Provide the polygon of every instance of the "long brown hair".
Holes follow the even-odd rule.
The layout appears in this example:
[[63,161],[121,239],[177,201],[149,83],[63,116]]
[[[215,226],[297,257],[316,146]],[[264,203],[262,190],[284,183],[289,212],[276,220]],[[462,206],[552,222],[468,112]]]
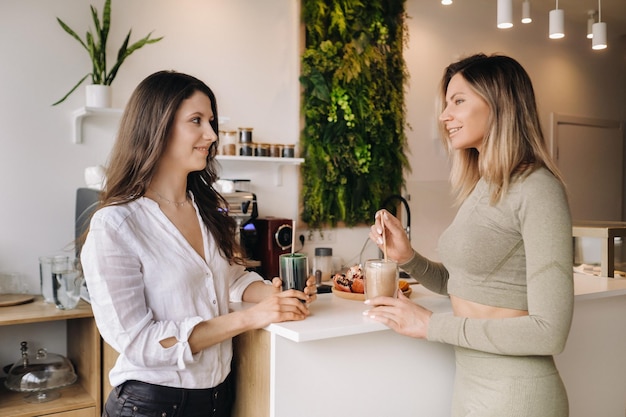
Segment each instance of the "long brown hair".
[[[122,116],[119,129],[106,172],[106,184],[100,200],[99,207],[128,203],[143,196],[156,170],[157,164],[165,150],[176,112],[184,100],[189,98],[197,91],[204,93],[210,99],[214,118],[211,123],[214,132],[218,133],[218,113],[215,95],[207,85],[193,76],[172,71],[160,71],[149,76],[140,83],[132,94]],[[239,248],[235,238],[236,234],[236,222],[226,213],[227,201],[211,186],[217,179],[216,155],[219,141],[215,141],[210,148],[205,169],[189,173],[187,179],[187,189],[193,193],[202,219],[209,231],[213,236],[223,256],[231,262],[242,263],[242,259],[237,255]],[[86,237],[86,233],[81,238],[82,243]]]
[[526,71],[517,61],[507,56],[476,54],[449,65],[445,70],[440,86],[439,97],[440,115],[444,108],[447,89],[451,79],[455,74],[460,74],[475,92],[488,104],[490,111],[489,127],[483,140],[480,153],[474,148],[457,150],[453,150],[443,121],[439,123],[442,138],[452,157],[451,183],[457,195],[457,201],[461,202],[469,195],[480,178],[484,177],[491,186],[491,202],[495,203],[506,193],[510,185],[516,178],[524,176],[541,167],[546,167],[558,179],[563,183],[561,176],[549,153],[541,127],[532,83]]

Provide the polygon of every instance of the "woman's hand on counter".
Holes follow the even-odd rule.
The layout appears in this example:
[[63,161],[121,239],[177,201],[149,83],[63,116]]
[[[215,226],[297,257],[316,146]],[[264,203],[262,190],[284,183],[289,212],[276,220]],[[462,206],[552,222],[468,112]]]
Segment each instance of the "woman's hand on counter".
[[305,319],[310,313],[308,306],[290,293],[296,290],[290,290],[275,294],[265,299],[246,310],[255,321],[253,328],[262,328],[272,323],[288,321],[296,321]]
[[266,293],[256,304],[247,310],[254,321],[253,328],[262,328],[272,323],[302,320],[306,318],[310,313],[307,305],[317,299],[316,291],[315,276],[310,276],[307,280],[307,285],[303,292],[293,289],[282,291],[282,284],[281,279],[274,277],[270,285],[262,284]]
[[428,328],[429,322],[432,312],[414,303],[398,289],[398,298],[386,297],[377,297],[370,300],[366,300],[365,304],[373,307],[363,312],[363,314],[373,320],[383,324],[400,334],[416,338],[426,338],[428,333]]
[[[284,291],[292,296],[299,299],[307,304],[309,304],[317,299],[317,290],[316,279],[314,275],[310,275],[306,282],[306,286],[303,291],[293,290],[294,289]],[[274,277],[272,281],[272,285],[278,292],[282,291],[282,281],[279,277]]]

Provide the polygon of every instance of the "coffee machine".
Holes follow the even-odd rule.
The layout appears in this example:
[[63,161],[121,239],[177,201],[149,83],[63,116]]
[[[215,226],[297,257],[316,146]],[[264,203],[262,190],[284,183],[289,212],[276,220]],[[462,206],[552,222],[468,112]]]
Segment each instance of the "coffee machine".
[[270,280],[279,275],[279,255],[290,252],[292,243],[293,223],[290,219],[267,216],[257,218],[242,227],[241,232],[241,245],[250,259],[260,261],[260,266],[256,271],[266,279]]
[[[89,225],[91,217],[98,205],[100,197],[101,191],[93,188],[78,188],[76,192],[75,217],[75,225],[74,229],[76,242],[78,242],[79,237],[85,232]],[[75,249],[76,257],[79,257],[81,248],[77,245]]]
[[254,193],[241,191],[235,191],[231,193],[223,193],[223,196],[226,200],[228,204],[228,213],[230,217],[234,218],[237,224],[237,237],[236,235],[237,242],[241,244],[241,230],[249,223],[258,217],[258,210],[256,196]]
[[258,208],[255,194],[249,192],[235,191],[234,193],[222,193],[229,206],[229,214],[237,221],[237,240],[242,250],[242,254],[249,269],[256,271],[266,279],[270,280],[274,277],[279,275],[279,255],[290,252],[292,243],[293,223],[291,219],[281,218],[270,216],[258,217]]

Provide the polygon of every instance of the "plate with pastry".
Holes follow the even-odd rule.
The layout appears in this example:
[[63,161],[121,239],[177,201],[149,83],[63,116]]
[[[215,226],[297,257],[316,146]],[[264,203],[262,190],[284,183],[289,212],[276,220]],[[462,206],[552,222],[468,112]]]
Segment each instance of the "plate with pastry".
[[[364,277],[362,269],[360,265],[354,265],[347,270],[346,273],[338,273],[333,276],[332,280],[333,282],[332,293],[341,298],[352,300],[361,301],[365,301],[364,286]],[[398,282],[398,286],[406,297],[411,294],[412,290],[408,281],[401,278]]]

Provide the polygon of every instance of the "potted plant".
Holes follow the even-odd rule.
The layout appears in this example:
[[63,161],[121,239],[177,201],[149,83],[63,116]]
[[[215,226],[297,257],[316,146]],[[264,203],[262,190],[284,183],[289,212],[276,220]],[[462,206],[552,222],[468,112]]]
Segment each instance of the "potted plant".
[[120,67],[127,57],[137,50],[148,44],[155,43],[161,40],[163,37],[155,38],[151,38],[151,33],[129,46],[129,42],[132,29],[130,29],[124,41],[117,54],[117,60],[111,69],[107,71],[107,53],[106,48],[111,20],[111,0],[106,0],[104,6],[102,20],[99,19],[97,9],[90,5],[91,12],[95,28],[94,32],[88,29],[84,40],[79,37],[75,31],[70,28],[67,24],[57,17],[57,20],[63,29],[70,35],[77,40],[88,53],[90,57],[92,65],[92,70],[87,74],[63,97],[52,105],[56,105],[62,102],[70,95],[89,77],[91,77],[92,85],[99,86],[110,86],[115,78]]

